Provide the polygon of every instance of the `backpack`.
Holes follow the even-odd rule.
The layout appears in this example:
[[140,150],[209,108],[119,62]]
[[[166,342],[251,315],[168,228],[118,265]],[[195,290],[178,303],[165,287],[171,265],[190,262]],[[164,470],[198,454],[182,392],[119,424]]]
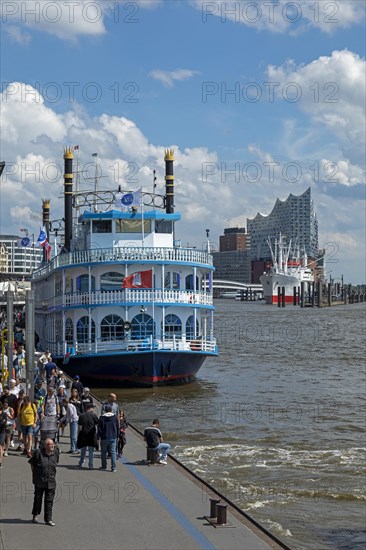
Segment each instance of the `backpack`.
[[[32,404],[32,408],[35,415],[35,418],[37,418],[37,408],[35,404],[33,402]],[[18,417],[20,418],[22,410],[26,407],[25,406],[23,402],[20,406],[19,411]]]
[[6,428],[8,417],[6,413],[2,412],[0,415],[0,432],[4,431]]

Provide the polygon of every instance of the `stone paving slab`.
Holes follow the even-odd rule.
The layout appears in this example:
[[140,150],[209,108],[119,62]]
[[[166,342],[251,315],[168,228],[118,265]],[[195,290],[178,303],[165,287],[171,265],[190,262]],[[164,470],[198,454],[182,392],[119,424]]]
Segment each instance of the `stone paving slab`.
[[[54,515],[55,527],[50,527],[42,523],[42,515],[38,525],[31,523],[31,512],[33,500],[33,486],[31,482],[31,470],[26,458],[11,450],[8,457],[3,458],[3,467],[0,471],[0,513],[1,523],[0,550],[67,549],[83,550],[106,549],[127,549],[131,550],[178,549],[266,550],[281,547],[246,525],[229,511],[228,518],[233,528],[215,528],[203,517],[209,514],[210,502],[207,488],[193,480],[172,460],[168,458],[168,465],[148,466],[144,461],[146,454],[145,444],[140,435],[130,427],[127,432],[127,444],[124,450],[124,457],[119,461],[116,472],[98,470],[100,463],[100,453],[95,453],[94,465],[96,469],[78,468],[78,456],[61,453],[57,476],[58,490],[54,504]],[[60,439],[64,451],[69,450],[69,440],[66,436]]]

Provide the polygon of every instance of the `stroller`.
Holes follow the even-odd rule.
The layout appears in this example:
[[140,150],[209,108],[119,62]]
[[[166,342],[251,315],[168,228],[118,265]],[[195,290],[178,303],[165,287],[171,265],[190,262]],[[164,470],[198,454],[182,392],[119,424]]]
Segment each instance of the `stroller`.
[[61,453],[61,448],[59,442],[59,422],[57,416],[46,416],[41,420],[40,431],[40,446],[43,447],[44,445],[44,441],[48,438],[52,439]]

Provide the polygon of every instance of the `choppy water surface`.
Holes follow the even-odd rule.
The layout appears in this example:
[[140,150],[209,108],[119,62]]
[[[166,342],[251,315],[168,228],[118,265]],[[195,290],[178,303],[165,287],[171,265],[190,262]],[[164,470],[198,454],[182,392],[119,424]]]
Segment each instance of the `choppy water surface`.
[[[260,522],[294,549],[364,549],[366,544],[365,461],[365,411],[365,304],[319,309],[279,308],[261,303],[248,303],[217,300],[216,333],[220,348],[220,357],[206,361],[194,383],[185,386],[160,388],[148,390],[121,390],[116,393],[131,422],[142,430],[155,417],[159,417],[164,438],[172,444],[174,455]],[[94,390],[102,397],[106,390]]]

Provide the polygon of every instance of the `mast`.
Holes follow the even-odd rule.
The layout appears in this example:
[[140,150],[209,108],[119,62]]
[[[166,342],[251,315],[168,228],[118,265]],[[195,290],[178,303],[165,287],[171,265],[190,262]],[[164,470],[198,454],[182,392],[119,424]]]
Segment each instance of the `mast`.
[[283,240],[282,235],[280,232],[279,241],[279,250],[278,254],[279,262],[278,260],[279,266],[279,272],[282,273],[283,273]]
[[[98,164],[96,159],[95,164],[95,177],[94,188],[95,198],[93,211],[94,211],[95,214],[97,211],[97,202],[98,184]],[[92,157],[96,158],[97,157],[97,153],[93,153],[92,156]]]

